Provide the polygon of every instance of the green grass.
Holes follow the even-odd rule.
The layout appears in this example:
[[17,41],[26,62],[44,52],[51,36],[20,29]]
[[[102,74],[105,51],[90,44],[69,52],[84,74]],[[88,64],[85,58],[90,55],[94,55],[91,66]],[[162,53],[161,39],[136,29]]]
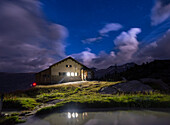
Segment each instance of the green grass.
[[161,94],[157,93],[153,93],[152,95],[145,95],[141,94],[131,95],[132,94],[124,95],[125,94],[119,95],[103,95],[99,94],[89,95],[83,95],[75,94],[71,96],[64,101],[59,103],[54,106],[48,107],[43,108],[38,111],[37,110],[37,114],[41,114],[49,112],[56,110],[61,111],[65,109],[78,108],[82,109],[87,108],[113,108],[118,107],[137,108],[170,108],[170,96],[168,95]]
[[19,97],[5,97],[4,101],[3,102],[3,108],[9,109],[13,109],[16,108],[14,109],[27,110],[31,110],[33,109],[38,105],[40,104],[36,102],[34,98],[27,98],[21,97],[23,98]]
[[77,92],[73,94],[64,99],[66,100],[56,105],[51,107],[46,107],[41,109],[36,113],[38,114],[42,114],[49,111],[50,112],[51,111],[58,110],[58,111],[69,108],[83,108],[81,109],[88,108],[111,108],[120,107],[139,108],[170,108],[170,95],[166,94],[162,94],[158,92],[136,93],[138,94],[125,94],[123,93],[114,95],[108,94],[101,94],[97,92],[103,87],[104,87],[115,84],[117,83],[104,83],[99,84],[95,83],[96,84],[91,84],[82,86],[75,89],[74,92],[76,91]]
[[48,93],[50,94],[45,93],[44,94],[38,95],[36,97],[36,101],[38,102],[42,102],[43,103],[51,101],[57,99],[62,99],[68,96],[70,96],[66,93]]
[[78,108],[82,109],[87,108],[114,108],[118,107],[143,108],[170,108],[170,95],[168,94],[164,94],[159,92],[133,93],[127,94],[123,93],[111,94],[100,94],[99,91],[102,87],[110,86],[115,84],[120,83],[120,81],[116,82],[101,82],[93,81],[91,82],[86,82],[81,84],[63,85],[54,85],[42,86],[38,86],[29,90],[12,93],[5,95],[4,105],[3,108],[16,108],[32,110],[38,105],[40,105],[47,102],[58,99],[62,99],[63,101],[56,104],[56,105],[48,107],[45,107],[37,111],[37,114],[41,114],[49,112],[56,110],[58,111],[62,111],[63,109],[74,108]]
[[18,123],[22,123],[26,121],[24,120],[22,120],[18,117],[20,116],[4,116],[0,117],[0,124],[3,125],[13,125]]

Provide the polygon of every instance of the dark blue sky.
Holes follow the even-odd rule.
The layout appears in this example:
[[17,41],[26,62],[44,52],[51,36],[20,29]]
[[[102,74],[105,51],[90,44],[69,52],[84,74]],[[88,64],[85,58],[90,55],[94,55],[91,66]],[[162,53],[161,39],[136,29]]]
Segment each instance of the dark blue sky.
[[[68,55],[74,53],[78,53],[82,51],[88,46],[93,52],[97,54],[102,50],[109,52],[114,49],[113,40],[123,31],[127,31],[131,28],[141,28],[142,32],[138,36],[138,40],[143,42],[148,42],[142,40],[149,35],[149,34],[158,27],[152,27],[151,24],[151,17],[150,19],[151,9],[154,4],[154,0],[42,0],[43,5],[43,9],[45,16],[49,21],[60,24],[66,27],[69,32],[69,36],[66,40],[68,45],[66,48],[66,52]],[[81,41],[88,38],[95,37],[99,36],[98,30],[102,29],[106,23],[118,23],[124,26],[121,30],[114,32],[114,31],[109,33],[109,37],[105,37],[105,38],[97,42],[89,44],[83,44]]]

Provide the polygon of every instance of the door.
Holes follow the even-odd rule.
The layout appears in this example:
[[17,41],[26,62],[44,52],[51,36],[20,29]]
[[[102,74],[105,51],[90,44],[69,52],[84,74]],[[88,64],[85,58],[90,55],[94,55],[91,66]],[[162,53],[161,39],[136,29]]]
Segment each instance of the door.
[[84,71],[85,70],[81,69],[81,79],[84,80]]

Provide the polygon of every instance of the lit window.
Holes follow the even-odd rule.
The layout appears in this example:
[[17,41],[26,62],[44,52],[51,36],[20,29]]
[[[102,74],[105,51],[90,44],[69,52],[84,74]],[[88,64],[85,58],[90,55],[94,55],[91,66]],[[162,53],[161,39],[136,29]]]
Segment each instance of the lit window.
[[75,72],[75,76],[77,76],[77,72]]
[[74,72],[71,72],[71,76],[74,76]]
[[67,72],[67,76],[70,76],[70,72]]

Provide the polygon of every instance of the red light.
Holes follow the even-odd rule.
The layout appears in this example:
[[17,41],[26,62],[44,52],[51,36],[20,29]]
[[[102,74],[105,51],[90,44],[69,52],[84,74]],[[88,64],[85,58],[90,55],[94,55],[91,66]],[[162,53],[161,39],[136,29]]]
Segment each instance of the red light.
[[31,84],[35,87],[37,84],[35,83]]

